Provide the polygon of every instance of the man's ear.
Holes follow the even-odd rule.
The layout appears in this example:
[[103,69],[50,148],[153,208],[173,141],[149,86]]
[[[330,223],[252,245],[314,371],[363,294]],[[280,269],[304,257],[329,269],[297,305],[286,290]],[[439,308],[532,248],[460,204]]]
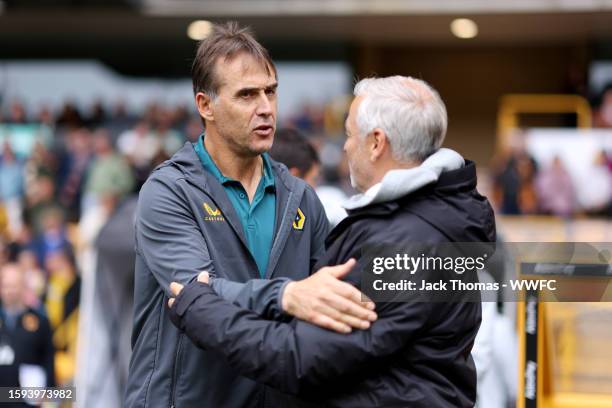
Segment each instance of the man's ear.
[[369,135],[370,161],[374,162],[384,155],[385,153],[390,147],[386,134],[381,128],[376,128],[371,131]]
[[196,105],[200,115],[205,121],[209,122],[214,121],[214,115],[213,102],[211,98],[206,94],[202,92],[198,92],[195,96],[196,101]]

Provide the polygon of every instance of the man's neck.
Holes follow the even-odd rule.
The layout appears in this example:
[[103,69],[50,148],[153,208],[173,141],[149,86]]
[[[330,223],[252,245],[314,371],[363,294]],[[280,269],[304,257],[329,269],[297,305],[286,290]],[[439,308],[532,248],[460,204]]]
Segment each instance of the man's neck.
[[364,189],[364,193],[372,187],[377,184],[381,183],[386,174],[390,171],[395,170],[404,170],[420,166],[421,162],[401,162],[393,160],[390,160],[380,164],[376,169],[374,176],[368,186]]
[[206,150],[217,167],[224,176],[239,181],[247,192],[251,201],[263,174],[263,160],[261,155],[253,156],[241,156],[232,151],[226,143],[220,140],[222,138],[217,134],[213,132],[207,134],[204,139],[204,143]]

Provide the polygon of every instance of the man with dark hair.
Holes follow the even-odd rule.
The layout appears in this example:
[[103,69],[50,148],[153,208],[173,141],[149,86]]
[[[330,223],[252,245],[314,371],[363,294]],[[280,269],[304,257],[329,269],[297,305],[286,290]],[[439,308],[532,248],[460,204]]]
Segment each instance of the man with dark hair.
[[[171,324],[165,302],[170,281],[185,283],[194,281],[200,271],[208,270],[213,278],[212,287],[222,297],[265,317],[281,319],[285,313],[340,332],[366,327],[375,317],[372,303],[364,303],[358,290],[337,278],[347,272],[346,266],[325,268],[309,276],[322,251],[328,225],[323,209],[312,188],[287,172],[286,168],[271,160],[266,153],[272,145],[276,124],[276,69],[267,52],[247,30],[231,24],[214,26],[210,35],[200,43],[192,71],[196,104],[206,130],[195,143],[187,143],[173,157],[156,168],[142,187],[136,215],[136,250],[133,348],[125,405],[129,407],[255,407],[268,405],[273,391],[239,374],[218,354],[199,349]],[[208,334],[215,337],[226,329],[220,326]]]
[[276,131],[274,143],[269,152],[270,156],[275,160],[286,165],[292,175],[304,179],[311,187],[315,188],[316,186],[320,168],[320,163],[317,151],[313,146],[298,130],[290,128],[286,128]]

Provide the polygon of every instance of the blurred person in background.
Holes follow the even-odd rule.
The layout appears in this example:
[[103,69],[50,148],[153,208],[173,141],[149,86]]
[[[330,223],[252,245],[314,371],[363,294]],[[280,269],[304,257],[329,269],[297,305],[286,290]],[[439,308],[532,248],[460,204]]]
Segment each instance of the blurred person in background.
[[27,188],[26,205],[24,215],[26,226],[32,230],[32,234],[35,235],[42,233],[44,230],[44,224],[43,220],[47,212],[54,211],[61,214],[65,220],[65,209],[59,204],[55,198],[55,184],[51,175],[42,173],[31,182]]
[[26,304],[38,310],[43,310],[42,300],[45,296],[47,280],[47,274],[40,266],[35,252],[30,249],[22,248],[19,252],[17,257],[19,267],[23,273],[25,284],[25,288],[24,297]]
[[609,170],[605,150],[602,149],[596,153],[592,161],[591,165],[587,167],[583,176],[584,180],[588,180],[588,183],[582,183],[577,186],[577,196],[582,209],[588,214],[594,216],[607,216],[612,215],[611,211],[612,197],[612,175]]
[[24,105],[18,101],[13,101],[10,106],[9,111],[9,116],[5,119],[6,123],[13,124],[24,124],[28,123],[28,119]]
[[26,196],[35,194],[30,187],[36,188],[37,178],[42,175],[54,178],[58,167],[57,161],[57,157],[46,147],[44,143],[39,140],[37,140],[34,145],[32,151],[25,164],[24,174],[26,189]]
[[33,238],[30,244],[30,246],[36,254],[39,262],[42,266],[49,254],[62,249],[71,247],[67,233],[67,226],[65,222],[64,214],[60,209],[52,208],[41,214],[41,230],[37,233],[33,234]]
[[83,125],[84,121],[79,111],[73,102],[67,102],[63,105],[62,109],[55,122],[57,126],[63,129],[72,129],[77,128]]
[[562,217],[569,217],[574,214],[576,205],[576,194],[571,177],[559,156],[555,155],[551,164],[547,167],[542,169],[536,177],[535,184],[536,192],[538,199],[538,205],[541,213],[550,214]]
[[49,106],[45,104],[40,107],[36,116],[36,121],[40,124],[52,127],[55,125],[55,120],[52,112],[50,107]]
[[301,178],[308,183],[311,187],[316,188],[319,178],[320,164],[317,152],[304,136],[297,129],[285,128],[276,131],[273,145],[269,152],[270,156],[275,160],[286,165],[289,171],[293,176]]
[[538,170],[536,162],[529,154],[526,149],[524,135],[518,131],[511,136],[511,145],[508,151],[500,157],[495,158],[493,163],[495,184],[494,191],[494,195],[495,201],[501,213],[509,215],[529,214],[533,214],[537,212],[537,199],[534,186],[535,177]]
[[90,114],[87,121],[88,126],[93,127],[99,127],[104,125],[108,118],[104,107],[102,101],[98,99],[92,105]]
[[67,133],[66,138],[66,151],[60,162],[57,176],[58,196],[58,202],[67,210],[67,220],[74,223],[80,219],[80,212],[81,198],[88,170],[91,163],[92,154],[91,143],[91,132],[86,128],[78,128]]
[[172,128],[172,114],[168,109],[160,108],[157,111],[155,121],[156,125],[153,134],[157,139],[161,150],[165,156],[163,160],[157,160],[160,162],[169,158],[181,148],[184,142],[183,138],[181,136],[176,130]]
[[0,385],[15,387],[55,387],[54,356],[54,348],[52,342],[52,333],[49,322],[43,313],[29,306],[26,302],[24,277],[23,272],[16,263],[5,263],[0,269],[0,294],[3,308],[0,312]]
[[16,157],[9,141],[5,140],[3,144],[2,155],[0,159],[0,198],[6,212],[9,234],[13,239],[17,237],[22,227],[23,200],[25,192],[24,185],[24,163]]
[[612,83],[608,83],[604,88],[599,98],[598,105],[594,112],[594,126],[601,128],[612,128]]
[[76,269],[76,265],[71,250],[64,247],[46,255],[45,266],[49,276],[45,302],[45,306],[53,334],[53,343],[56,350],[55,360],[57,380],[58,384],[67,384],[74,378],[76,362],[78,323],[81,281]]
[[314,188],[324,208],[331,228],[335,226],[346,216],[346,212],[340,205],[348,198],[343,192],[336,187],[328,185],[319,186],[321,163],[320,165],[319,156],[313,145],[296,129],[287,128],[276,131],[274,143],[270,151],[270,156],[274,159],[286,165],[291,173],[295,176],[303,179]]
[[89,208],[99,205],[99,201],[104,193],[112,191],[121,197],[131,192],[134,186],[134,180],[132,170],[125,158],[117,153],[113,148],[110,136],[106,129],[98,129],[92,136],[94,155],[94,159],[86,179],[85,192],[83,196],[82,213],[85,214]]
[[126,157],[134,169],[137,185],[138,190],[147,178],[153,167],[153,160],[161,148],[159,141],[151,131],[148,124],[145,120],[141,120],[131,129],[126,131],[120,135],[117,141],[117,145],[118,151]]

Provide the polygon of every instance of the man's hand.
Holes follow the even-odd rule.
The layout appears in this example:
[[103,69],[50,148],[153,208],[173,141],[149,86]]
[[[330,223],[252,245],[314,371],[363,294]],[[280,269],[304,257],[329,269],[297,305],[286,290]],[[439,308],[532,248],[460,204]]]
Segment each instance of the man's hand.
[[[168,301],[168,306],[171,307],[173,306],[175,299],[175,297],[179,295],[179,294],[182,290],[184,286],[176,282],[171,282],[170,287],[170,289],[173,295]],[[199,274],[197,280],[200,282],[208,284],[209,282],[209,276],[208,272],[204,271]]]
[[308,278],[298,281],[288,283],[283,293],[282,300],[282,307],[285,312],[299,319],[312,323],[316,325],[342,333],[349,333],[351,328],[366,329],[370,327],[370,322],[375,321],[378,316],[373,312],[374,302],[362,300],[366,297],[360,291],[350,284],[339,280],[350,272],[357,262],[353,258],[343,264],[322,268]]

